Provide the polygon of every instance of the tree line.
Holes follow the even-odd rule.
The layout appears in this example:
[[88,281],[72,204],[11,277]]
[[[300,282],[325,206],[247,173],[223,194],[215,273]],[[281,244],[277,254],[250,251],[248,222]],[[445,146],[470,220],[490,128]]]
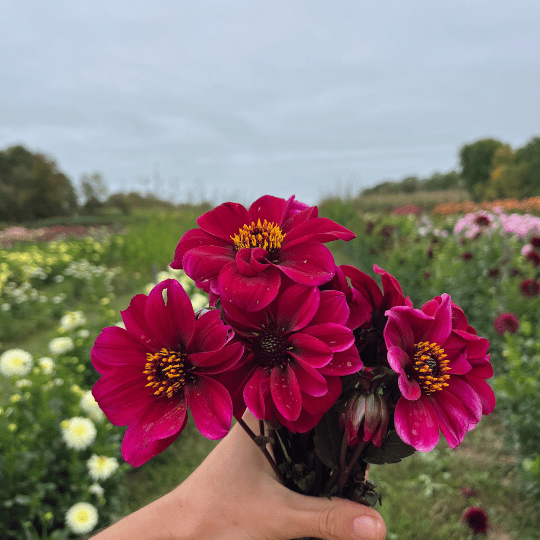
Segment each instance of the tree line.
[[466,189],[474,201],[489,200],[504,198],[512,198],[521,199],[540,195],[540,137],[533,137],[527,144],[514,150],[511,146],[493,138],[485,138],[464,145],[459,149],[460,170],[434,174],[428,178],[422,179],[416,176],[409,176],[400,181],[386,181],[363,191],[361,195],[380,194],[413,193],[417,191],[433,191],[453,189]]
[[[24,223],[46,218],[96,214],[111,208],[128,215],[133,207],[174,207],[172,203],[161,200],[151,192],[143,195],[137,192],[109,194],[106,184],[99,173],[87,174],[82,176],[77,186],[60,170],[55,162],[41,153],[33,153],[20,144],[0,151],[0,223]],[[474,201],[508,198],[521,199],[540,195],[540,137],[533,137],[527,144],[514,150],[511,146],[493,138],[485,138],[464,145],[459,149],[460,170],[434,174],[428,178],[409,176],[398,182],[386,181],[363,191],[361,195],[380,194],[413,193],[417,191],[434,191],[460,188],[467,190]]]

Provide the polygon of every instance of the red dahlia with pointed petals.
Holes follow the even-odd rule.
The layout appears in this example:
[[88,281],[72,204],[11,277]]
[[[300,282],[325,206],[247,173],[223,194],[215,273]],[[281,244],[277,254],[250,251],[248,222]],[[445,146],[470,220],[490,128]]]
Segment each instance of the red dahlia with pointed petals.
[[221,298],[222,303],[233,303],[245,310],[252,311],[264,308],[275,298],[279,290],[283,275],[302,285],[319,286],[333,278],[335,267],[334,260],[329,250],[321,244],[337,239],[350,240],[355,236],[351,231],[326,218],[318,218],[318,209],[295,201],[294,196],[287,200],[267,195],[254,202],[248,209],[237,203],[225,203],[199,217],[197,221],[200,229],[193,229],[184,234],[177,247],[171,267],[184,269],[188,276],[195,280],[198,286]]
[[488,517],[485,511],[478,507],[474,506],[470,506],[465,509],[462,515],[462,522],[466,524],[475,535],[479,534],[486,535],[488,527]]
[[278,296],[264,309],[256,312],[248,313],[233,305],[224,306],[225,320],[235,329],[235,338],[241,341],[245,348],[245,356],[242,367],[235,372],[225,374],[226,383],[235,401],[235,416],[241,415],[246,407],[259,419],[271,420],[275,418],[292,432],[306,432],[315,426],[325,412],[335,403],[341,391],[341,376],[355,373],[363,367],[354,343],[354,334],[345,325],[349,317],[349,311],[344,294],[337,291],[321,291],[317,288],[294,284],[288,284],[280,289]]
[[384,331],[384,337],[388,351],[388,361],[392,369],[398,373],[398,384],[402,395],[398,401],[395,411],[395,427],[401,439],[418,450],[429,451],[435,447],[439,439],[440,429],[453,449],[462,442],[466,432],[474,428],[483,414],[489,414],[495,406],[495,398],[493,392],[485,380],[493,375],[488,352],[489,343],[486,339],[478,337],[460,308],[452,302],[447,293],[426,303],[420,310],[407,306],[396,306],[387,311],[388,321]]
[[156,286],[148,296],[141,294],[134,297],[122,316],[126,329],[108,326],[99,335],[91,351],[92,363],[101,376],[94,386],[92,392],[101,409],[114,425],[128,425],[122,444],[122,455],[129,464],[139,466],[168,447],[179,435],[186,424],[189,407],[196,425],[203,435],[210,439],[221,439],[230,429],[232,414],[232,399],[223,385],[215,380],[217,375],[235,366],[242,356],[243,348],[241,344],[231,342],[231,328],[223,323],[218,310],[212,310],[196,318],[189,298],[178,281],[169,279]]

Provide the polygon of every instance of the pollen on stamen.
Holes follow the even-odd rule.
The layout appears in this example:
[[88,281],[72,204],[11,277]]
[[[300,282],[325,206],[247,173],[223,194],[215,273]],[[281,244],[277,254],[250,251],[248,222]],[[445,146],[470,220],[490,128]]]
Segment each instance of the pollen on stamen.
[[182,392],[185,385],[195,380],[195,376],[185,354],[163,348],[157,353],[147,353],[147,362],[143,373],[147,375],[147,382],[146,387],[153,388],[153,395],[158,397],[163,396],[170,398],[176,394]]
[[253,222],[249,225],[245,224],[242,228],[240,228],[238,234],[231,235],[236,251],[245,248],[254,248],[259,247],[265,250],[271,255],[276,253],[281,247],[285,235],[277,224],[273,222],[268,222],[265,218],[262,223],[259,218],[257,223]]
[[416,375],[415,376],[427,396],[434,392],[439,391],[450,384],[446,382],[450,377],[449,370],[447,356],[442,348],[435,343],[425,342],[416,343],[413,364]]

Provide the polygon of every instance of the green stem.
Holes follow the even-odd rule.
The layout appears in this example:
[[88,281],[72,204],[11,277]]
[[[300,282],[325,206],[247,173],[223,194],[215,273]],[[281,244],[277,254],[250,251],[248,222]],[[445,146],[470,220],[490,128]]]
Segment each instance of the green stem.
[[261,450],[269,463],[270,464],[280,483],[284,484],[284,481],[278,468],[276,463],[266,448],[266,444],[260,445],[256,442],[256,436],[255,434],[242,418],[237,418],[238,422],[244,430]]

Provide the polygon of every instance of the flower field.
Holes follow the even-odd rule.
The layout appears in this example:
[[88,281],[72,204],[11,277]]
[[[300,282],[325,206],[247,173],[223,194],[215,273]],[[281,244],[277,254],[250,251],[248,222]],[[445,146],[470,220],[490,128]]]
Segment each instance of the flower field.
[[[76,237],[56,237],[46,229],[33,238],[12,234],[0,248],[0,539],[79,538],[146,503],[183,480],[215,443],[198,439],[189,425],[176,443],[150,463],[135,469],[121,459],[120,445],[125,429],[110,424],[89,392],[98,377],[90,361],[90,349],[103,327],[121,324],[119,311],[125,309],[134,293],[148,293],[153,285],[171,278],[180,281],[197,310],[208,302],[183,271],[168,268],[182,233],[193,226],[198,210],[141,216],[141,222],[112,230],[77,231]],[[320,205],[321,213],[357,234],[357,238],[332,247],[337,264],[353,264],[374,277],[374,262],[397,278],[416,306],[445,291],[460,306],[479,335],[489,338],[497,404],[493,418],[489,417],[452,452],[444,441],[429,453],[420,453],[400,464],[373,467],[370,473],[385,494],[381,511],[387,523],[390,539],[439,538],[468,539],[470,531],[460,517],[486,513],[488,538],[539,538],[540,470],[540,343],[536,333],[540,322],[540,217],[499,207],[458,214],[408,215],[357,214],[346,201],[333,200]]]

